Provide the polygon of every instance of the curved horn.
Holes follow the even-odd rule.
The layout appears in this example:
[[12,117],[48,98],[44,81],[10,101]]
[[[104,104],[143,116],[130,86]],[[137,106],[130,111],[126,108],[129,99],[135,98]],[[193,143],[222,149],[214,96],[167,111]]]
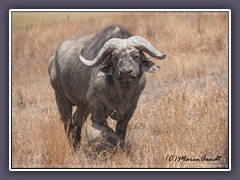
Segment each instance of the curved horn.
[[92,60],[88,60],[83,57],[80,55],[79,54],[79,59],[84,65],[88,66],[92,66],[96,64],[105,54],[110,52],[112,51],[119,45],[120,39],[116,38],[111,38],[113,39],[108,40],[103,46],[101,50],[99,52],[97,56]]
[[129,38],[128,39],[128,44],[142,51],[146,52],[153,57],[159,59],[159,60],[163,60],[166,56],[166,54],[162,52],[159,51],[152,46],[148,41],[143,38],[139,36],[133,36]]

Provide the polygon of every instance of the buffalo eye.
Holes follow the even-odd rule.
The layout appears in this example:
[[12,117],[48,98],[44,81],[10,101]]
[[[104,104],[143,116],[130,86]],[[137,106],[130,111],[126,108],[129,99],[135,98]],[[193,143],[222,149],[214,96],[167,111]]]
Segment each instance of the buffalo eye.
[[120,58],[119,57],[115,55],[112,55],[112,59],[116,61]]
[[134,54],[133,57],[135,59],[139,58],[139,54]]

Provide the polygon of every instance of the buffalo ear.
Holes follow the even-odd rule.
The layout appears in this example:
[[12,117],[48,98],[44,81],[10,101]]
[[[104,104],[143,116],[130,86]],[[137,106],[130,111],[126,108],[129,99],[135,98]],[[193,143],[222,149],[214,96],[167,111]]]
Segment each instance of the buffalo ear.
[[99,70],[103,73],[105,74],[103,75],[112,75],[113,69],[110,59],[106,58],[102,63],[100,66],[100,69]]
[[161,68],[153,62],[149,60],[149,59],[145,57],[142,61],[142,65],[141,66],[142,70],[147,72],[150,73],[154,73]]

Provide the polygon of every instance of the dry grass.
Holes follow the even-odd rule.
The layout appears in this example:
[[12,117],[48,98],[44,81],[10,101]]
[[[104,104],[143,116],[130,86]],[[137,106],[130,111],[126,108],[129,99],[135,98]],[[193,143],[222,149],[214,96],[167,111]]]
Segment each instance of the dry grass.
[[[19,14],[13,15],[13,22],[12,41],[12,168],[80,168],[84,167],[97,168],[228,168],[228,15],[224,13],[182,13],[178,13],[117,13],[113,15],[105,14],[92,14],[76,15],[70,14],[69,18],[54,15],[42,16],[41,21],[36,22],[36,16],[28,15],[21,18]],[[148,39],[156,48],[167,53],[167,59],[161,62],[155,61],[162,67],[159,72],[147,75],[148,83],[139,101],[137,109],[129,125],[127,135],[125,152],[119,149],[116,153],[106,152],[92,157],[93,153],[86,143],[86,129],[90,124],[90,120],[84,125],[81,149],[74,154],[69,144],[60,121],[53,90],[50,85],[47,70],[49,59],[55,52],[57,45],[62,41],[89,34],[98,32],[106,26],[111,24],[121,24],[136,34]],[[181,161],[171,162],[165,159],[171,155],[184,156],[196,158],[206,155],[210,158],[221,156],[220,161],[210,162],[198,162]]]

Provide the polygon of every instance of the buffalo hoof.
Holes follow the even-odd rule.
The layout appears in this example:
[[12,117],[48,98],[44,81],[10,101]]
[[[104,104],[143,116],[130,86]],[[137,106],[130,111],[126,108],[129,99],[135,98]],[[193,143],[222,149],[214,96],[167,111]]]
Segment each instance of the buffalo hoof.
[[96,147],[97,150],[99,151],[115,147],[119,142],[119,138],[117,134],[109,127],[103,127],[96,124],[94,124],[88,129],[87,133],[88,139],[88,143]]

